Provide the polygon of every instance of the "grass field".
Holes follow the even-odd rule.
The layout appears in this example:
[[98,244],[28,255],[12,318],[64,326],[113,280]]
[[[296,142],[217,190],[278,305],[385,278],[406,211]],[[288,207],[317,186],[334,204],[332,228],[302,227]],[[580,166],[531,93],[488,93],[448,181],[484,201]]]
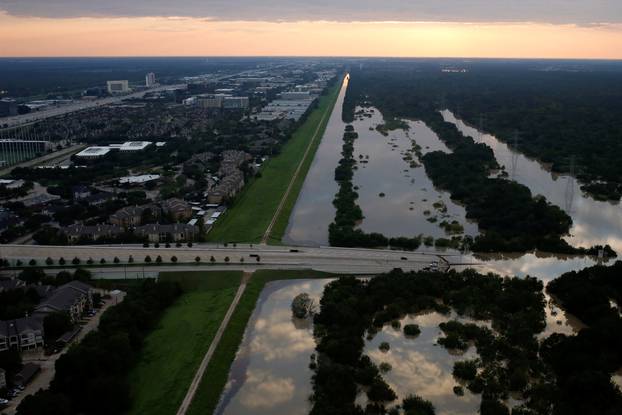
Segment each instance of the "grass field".
[[296,130],[289,141],[284,145],[281,154],[267,161],[261,171],[261,177],[249,183],[235,201],[233,206],[208,234],[208,240],[216,242],[259,242],[268,227],[291,180],[303,157],[309,143],[313,137],[319,124],[319,132],[295,182],[273,229],[271,240],[279,243],[287,226],[288,220],[329,119],[340,90],[341,82],[337,82],[330,90],[328,94],[321,97],[318,108],[311,113],[303,125]]
[[259,270],[253,274],[241,299],[205,372],[193,401],[188,411],[188,415],[208,415],[212,414],[218,403],[221,394],[228,378],[230,367],[235,357],[242,340],[248,321],[254,310],[259,296],[266,283],[277,280],[312,278],[330,278],[336,275],[316,271],[306,270],[285,271],[271,270]]
[[129,377],[133,406],[127,414],[174,415],[182,401],[200,363],[222,321],[240,283],[242,274],[239,270],[206,272],[173,272],[160,274],[160,279],[178,281],[185,291],[174,305],[167,309],[157,328],[147,337],[139,364],[132,370]]

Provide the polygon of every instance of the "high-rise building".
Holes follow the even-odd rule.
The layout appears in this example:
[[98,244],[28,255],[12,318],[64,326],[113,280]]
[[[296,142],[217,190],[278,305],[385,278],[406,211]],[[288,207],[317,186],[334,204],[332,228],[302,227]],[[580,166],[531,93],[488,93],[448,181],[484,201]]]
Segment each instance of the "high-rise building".
[[109,93],[112,94],[119,94],[128,93],[129,91],[129,84],[128,80],[117,80],[113,81],[107,81],[107,88]]
[[155,86],[156,84],[156,77],[154,73],[152,72],[146,74],[146,87],[150,88]]

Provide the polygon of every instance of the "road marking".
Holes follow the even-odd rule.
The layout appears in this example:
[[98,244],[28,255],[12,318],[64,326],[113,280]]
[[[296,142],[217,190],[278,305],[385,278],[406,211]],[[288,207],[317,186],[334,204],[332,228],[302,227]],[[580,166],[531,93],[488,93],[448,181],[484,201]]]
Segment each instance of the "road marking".
[[[306,160],[313,144],[316,140],[320,129],[324,122],[328,114],[332,114],[335,105],[338,99],[338,94],[332,106],[328,107],[317,126],[315,131],[296,170],[290,181],[288,186],[271,221],[262,238],[261,243],[266,245],[273,227],[276,222],[294,184],[304,163]],[[343,79],[342,84],[343,86]]]
[[251,274],[245,273],[242,279],[241,283],[231,304],[217,332],[201,362],[199,367],[179,408],[176,415],[185,415],[187,412],[192,402],[209,363],[219,343],[232,315],[236,308],[250,278]]

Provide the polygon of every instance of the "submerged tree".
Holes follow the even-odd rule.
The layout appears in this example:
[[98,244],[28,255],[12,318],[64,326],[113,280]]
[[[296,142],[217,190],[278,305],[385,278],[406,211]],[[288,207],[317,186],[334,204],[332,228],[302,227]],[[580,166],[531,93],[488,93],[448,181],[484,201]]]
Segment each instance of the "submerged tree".
[[313,312],[314,302],[307,293],[302,293],[297,295],[292,302],[291,307],[294,317],[299,318],[305,318]]

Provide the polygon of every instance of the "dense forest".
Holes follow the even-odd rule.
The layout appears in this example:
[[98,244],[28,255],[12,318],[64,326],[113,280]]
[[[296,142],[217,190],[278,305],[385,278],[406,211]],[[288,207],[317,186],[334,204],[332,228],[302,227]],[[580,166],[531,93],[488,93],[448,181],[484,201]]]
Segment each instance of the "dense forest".
[[[619,200],[622,193],[622,165],[617,161],[622,151],[622,72],[617,65],[592,64],[556,66],[552,63],[483,61],[467,62],[451,62],[452,67],[463,72],[442,72],[449,64],[441,61],[384,63],[371,61],[361,70],[353,70],[350,88],[356,89],[356,78],[366,78],[366,93],[387,117],[416,117],[422,109],[450,109],[460,118],[473,125],[479,126],[529,156],[550,164],[555,172],[568,172],[572,169],[584,184],[583,188],[598,198]],[[516,132],[519,136],[515,144],[513,137]],[[345,107],[350,107],[355,104],[350,100]],[[344,120],[350,121],[348,114]]]
[[[380,109],[385,118],[404,117],[420,119],[426,123],[453,152],[447,153],[438,151],[429,153],[422,157],[427,173],[435,185],[450,192],[452,198],[465,206],[468,218],[476,220],[482,234],[476,237],[472,249],[478,252],[523,252],[537,249],[548,252],[563,253],[596,254],[601,247],[597,246],[590,249],[574,248],[561,238],[569,232],[573,220],[563,211],[540,196],[534,197],[528,187],[494,174],[499,167],[491,149],[484,144],[475,143],[472,138],[466,137],[451,123],[445,122],[437,110],[434,91],[422,75],[404,70],[393,72],[389,77],[384,71],[355,71],[351,77],[344,104],[343,119],[347,121],[353,119],[356,106],[372,104]],[[606,256],[616,256],[615,252],[608,245],[605,250]]]
[[622,262],[618,261],[612,266],[594,266],[577,272],[573,271],[565,274],[550,283],[546,290],[560,302],[564,309],[576,316],[588,325],[575,336],[555,335],[549,337],[542,346],[542,356],[552,367],[557,377],[557,385],[561,396],[560,413],[569,414],[622,414],[622,393],[611,383],[611,375],[622,367],[622,315],[619,307],[622,302]]
[[174,302],[180,293],[180,288],[176,283],[158,282],[147,280],[132,288],[122,302],[108,310],[102,315],[98,329],[90,333],[77,345],[72,347],[58,359],[55,366],[56,373],[49,389],[40,391],[33,395],[26,397],[18,407],[17,414],[24,415],[54,414],[59,415],[86,414],[96,415],[121,414],[129,408],[130,401],[127,374],[137,361],[145,337],[151,331],[165,309]]

